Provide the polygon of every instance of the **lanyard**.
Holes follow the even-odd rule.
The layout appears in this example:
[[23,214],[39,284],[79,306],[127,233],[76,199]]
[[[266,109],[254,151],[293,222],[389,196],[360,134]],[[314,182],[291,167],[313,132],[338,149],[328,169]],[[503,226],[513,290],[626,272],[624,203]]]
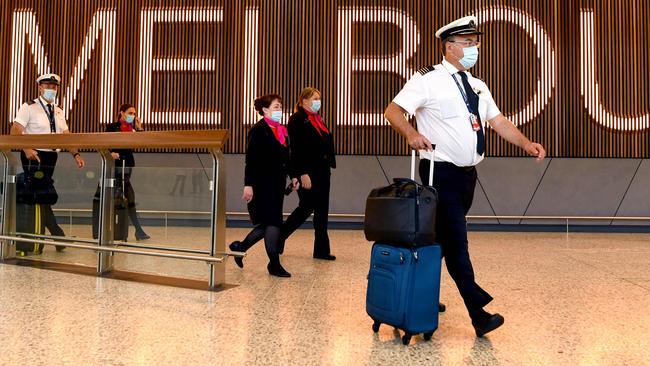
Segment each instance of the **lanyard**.
[[51,114],[50,114],[47,109],[39,97],[38,99],[39,103],[43,109],[47,116],[50,124],[50,127],[51,133],[56,133],[56,128],[54,112],[53,110]]
[[469,102],[467,95],[465,91],[461,86],[458,81],[454,76],[455,75],[451,74],[452,78],[455,82],[461,94],[469,112],[476,115],[472,109]]

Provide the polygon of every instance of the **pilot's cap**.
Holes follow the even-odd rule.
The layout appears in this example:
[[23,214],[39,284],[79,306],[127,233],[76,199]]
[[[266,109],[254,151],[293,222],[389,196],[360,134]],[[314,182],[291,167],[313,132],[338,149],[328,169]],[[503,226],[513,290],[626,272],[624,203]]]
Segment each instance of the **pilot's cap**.
[[36,80],[39,85],[44,83],[60,85],[60,81],[61,79],[59,75],[51,73],[46,73],[48,74],[43,74],[36,79],[38,80]]
[[464,35],[471,34],[482,35],[482,32],[478,31],[477,26],[477,18],[474,16],[467,16],[456,20],[438,29],[435,35],[438,38],[444,40],[452,36],[459,35]]

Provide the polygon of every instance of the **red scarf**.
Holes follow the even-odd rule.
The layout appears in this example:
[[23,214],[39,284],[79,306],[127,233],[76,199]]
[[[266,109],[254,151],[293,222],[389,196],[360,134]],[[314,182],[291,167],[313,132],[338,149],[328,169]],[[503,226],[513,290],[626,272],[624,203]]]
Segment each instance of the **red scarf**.
[[288,135],[287,128],[283,125],[270,119],[271,118],[264,117],[264,120],[271,128],[273,132],[275,137],[278,141],[278,142],[284,146],[286,146],[286,138]]
[[132,132],[134,131],[133,124],[130,124],[120,118],[119,122],[120,124],[120,131],[123,132]]
[[323,122],[321,117],[318,113],[314,113],[305,109],[306,114],[307,113],[309,121],[310,121],[312,125],[317,131],[321,137],[323,132],[327,134],[330,134],[330,132],[327,128]]

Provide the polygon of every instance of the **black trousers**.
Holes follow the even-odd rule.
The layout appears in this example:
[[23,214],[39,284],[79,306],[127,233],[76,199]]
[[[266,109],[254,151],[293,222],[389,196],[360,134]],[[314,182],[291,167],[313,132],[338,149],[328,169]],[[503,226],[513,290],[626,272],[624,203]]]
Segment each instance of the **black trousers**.
[[[465,168],[456,166],[450,163],[436,162],[434,166],[434,176],[432,185],[436,188],[439,197],[436,222],[436,240],[441,246],[448,271],[455,283],[473,320],[483,314],[482,308],[490,302],[493,298],[475,282],[475,277],[468,249],[467,229],[465,217],[471,207],[477,178],[477,173],[474,167]],[[419,171],[422,182],[428,184],[430,161],[422,158],[419,167]]]
[[[55,151],[38,151],[40,162],[28,159],[23,151],[21,151],[21,163],[25,172],[29,171],[29,166],[39,165],[42,172],[48,177],[52,178],[58,157],[58,153]],[[44,224],[52,236],[65,236],[63,229],[59,226],[57,222],[51,206],[43,204],[41,207],[41,216]]]
[[290,215],[282,227],[282,235],[283,239],[287,238],[298,228],[304,223],[309,216],[313,213],[313,224],[315,232],[313,255],[318,256],[325,256],[330,254],[330,243],[328,233],[328,224],[330,181],[331,175],[329,169],[325,172],[314,174],[309,174],[312,184],[312,188],[308,190],[303,188],[298,189],[299,201],[299,205]]

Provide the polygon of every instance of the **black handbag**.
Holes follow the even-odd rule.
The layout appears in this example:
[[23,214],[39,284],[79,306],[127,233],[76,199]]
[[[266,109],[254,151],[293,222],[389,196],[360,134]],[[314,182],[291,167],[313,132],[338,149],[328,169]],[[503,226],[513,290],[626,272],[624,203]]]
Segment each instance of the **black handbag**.
[[[373,189],[370,193],[366,201],[364,225],[364,233],[367,240],[386,244],[410,247],[430,245],[435,244],[435,234],[436,212],[438,197],[437,191],[431,186],[425,186],[418,183],[413,179],[415,174],[415,154],[412,153],[411,179],[403,178],[395,178],[390,185]],[[432,162],[429,174],[429,182],[432,181],[434,163]]]
[[54,186],[54,179],[42,169],[40,164],[34,166],[30,163],[25,172],[21,173],[16,176],[16,197],[17,203],[30,204],[41,204],[54,205],[58,200],[58,194]]

